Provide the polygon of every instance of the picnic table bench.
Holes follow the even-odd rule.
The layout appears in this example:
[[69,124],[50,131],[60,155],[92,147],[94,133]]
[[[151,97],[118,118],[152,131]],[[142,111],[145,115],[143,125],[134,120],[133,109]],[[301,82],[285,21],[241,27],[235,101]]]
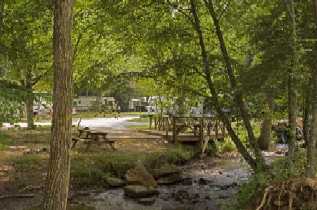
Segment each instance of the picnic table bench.
[[92,130],[85,128],[87,129],[78,129],[78,137],[72,137],[72,143],[73,141],[72,148],[75,148],[77,143],[80,142],[84,142],[82,143],[87,144],[86,151],[87,149],[88,151],[92,144],[96,144],[100,145],[104,143],[104,144],[109,145],[112,150],[116,150],[114,146],[115,141],[116,140],[107,138],[108,132]]

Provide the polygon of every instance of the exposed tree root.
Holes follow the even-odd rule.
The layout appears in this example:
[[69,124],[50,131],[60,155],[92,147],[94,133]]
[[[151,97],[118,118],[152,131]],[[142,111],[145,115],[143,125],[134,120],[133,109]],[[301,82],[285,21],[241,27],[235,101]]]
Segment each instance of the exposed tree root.
[[273,184],[265,189],[262,195],[261,200],[258,202],[256,210],[317,210],[317,179],[303,178],[296,179],[292,179],[284,182]]

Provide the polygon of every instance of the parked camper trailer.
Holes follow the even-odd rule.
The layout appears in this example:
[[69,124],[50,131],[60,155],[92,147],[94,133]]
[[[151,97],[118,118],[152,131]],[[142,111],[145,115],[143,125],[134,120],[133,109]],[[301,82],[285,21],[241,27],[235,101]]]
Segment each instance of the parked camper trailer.
[[102,98],[95,96],[79,96],[74,99],[73,105],[76,111],[80,111],[78,112],[85,111],[96,111],[99,109],[101,109],[103,111],[110,111],[114,109],[116,105],[116,100],[112,97],[100,97]]
[[146,107],[148,106],[148,102],[146,101],[146,97],[141,97],[143,98],[135,98],[130,100],[129,103],[129,111],[134,112],[143,112],[147,111]]

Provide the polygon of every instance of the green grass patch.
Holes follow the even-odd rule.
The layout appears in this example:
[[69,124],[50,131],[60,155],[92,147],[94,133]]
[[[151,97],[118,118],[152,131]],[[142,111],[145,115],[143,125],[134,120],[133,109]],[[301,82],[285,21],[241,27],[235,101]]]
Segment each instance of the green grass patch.
[[149,123],[149,118],[145,116],[146,117],[141,117],[128,120],[128,122],[132,122],[143,123]]
[[8,146],[13,145],[14,141],[10,138],[10,136],[4,133],[0,133],[0,150],[3,150],[7,148]]
[[143,125],[130,125],[126,127],[130,129],[140,130],[144,130],[149,129],[149,125],[145,124]]
[[21,172],[26,171],[38,170],[42,168],[47,164],[47,162],[46,158],[40,155],[39,155],[33,154],[35,155],[26,155],[13,159],[12,161],[17,171]]

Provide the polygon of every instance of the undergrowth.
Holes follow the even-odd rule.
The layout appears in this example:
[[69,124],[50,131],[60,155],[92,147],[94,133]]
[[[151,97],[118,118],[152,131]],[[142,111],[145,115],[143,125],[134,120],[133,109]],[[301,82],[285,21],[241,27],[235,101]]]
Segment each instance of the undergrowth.
[[74,156],[72,160],[71,171],[72,183],[77,186],[83,187],[85,186],[87,187],[95,185],[105,184],[105,179],[108,177],[116,177],[123,178],[127,170],[133,167],[137,161],[141,161],[149,170],[160,167],[167,163],[172,165],[183,164],[190,160],[194,157],[196,153],[194,149],[188,147],[180,146],[175,146],[177,147],[170,148],[163,152],[151,153],[123,152],[115,152],[92,154],[88,155],[82,154],[78,154]]
[[[136,161],[141,161],[148,170],[155,169],[167,164],[171,165],[176,165],[183,164],[192,159],[198,152],[193,147],[189,147],[178,145],[166,149],[162,152],[145,153],[143,152],[121,152],[123,151],[92,153],[72,153],[71,164],[71,184],[75,187],[80,187],[80,188],[101,186],[102,187],[106,185],[105,181],[107,177],[114,177],[123,178],[127,170],[135,166]],[[29,180],[24,179],[32,176],[42,180],[41,174],[46,173],[48,155],[43,155],[35,154],[33,155],[24,155],[11,160],[14,166],[16,171],[14,176],[15,180],[19,180],[19,185],[25,185],[27,184],[22,182],[29,182]]]
[[304,151],[298,151],[295,156],[296,160],[294,164],[293,170],[290,170],[287,158],[280,158],[274,161],[271,166],[272,172],[271,176],[265,173],[258,173],[252,176],[247,183],[242,185],[237,195],[229,205],[225,205],[222,209],[229,210],[243,210],[250,209],[250,206],[254,205],[254,201],[260,196],[266,187],[273,183],[285,181],[292,178],[299,177],[303,176],[304,172],[306,159]]

